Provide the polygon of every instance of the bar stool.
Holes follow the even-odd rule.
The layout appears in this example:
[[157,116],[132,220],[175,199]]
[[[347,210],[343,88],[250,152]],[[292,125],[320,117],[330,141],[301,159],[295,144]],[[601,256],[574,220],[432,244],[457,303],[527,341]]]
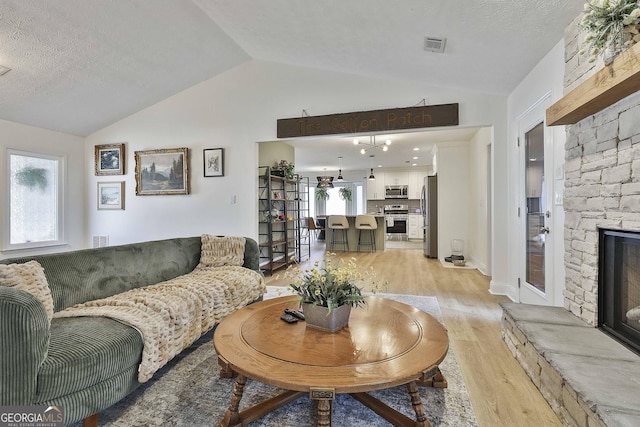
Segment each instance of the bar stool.
[[318,233],[323,231],[324,229],[325,228],[320,225],[318,225],[315,221],[313,217],[308,217],[306,218],[307,224],[308,229],[310,233],[310,234],[315,235],[315,238],[318,239]]
[[[340,215],[330,215],[328,221],[328,228],[332,229],[330,246],[331,250],[333,250],[335,243],[341,244],[345,247],[345,251],[348,251],[348,238],[347,231],[349,228],[349,224],[346,216]],[[337,230],[342,230],[342,241],[336,241]]]
[[[361,215],[357,215],[355,221],[355,227],[358,231],[358,241],[357,250],[359,251],[361,246],[370,246],[373,252],[376,252],[375,231],[377,228],[377,223],[376,218],[372,215],[367,215],[363,214]],[[369,237],[368,242],[366,241],[362,242],[362,234],[363,230],[368,231]]]

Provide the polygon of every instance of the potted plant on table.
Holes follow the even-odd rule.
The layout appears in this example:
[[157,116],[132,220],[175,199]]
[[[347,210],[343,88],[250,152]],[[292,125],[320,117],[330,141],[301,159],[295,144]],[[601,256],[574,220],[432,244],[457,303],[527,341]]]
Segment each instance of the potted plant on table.
[[299,267],[287,271],[288,278],[294,278],[290,286],[300,298],[301,306],[308,326],[331,332],[336,332],[348,324],[351,308],[362,306],[367,302],[362,294],[362,288],[356,284],[370,280],[373,285],[372,291],[376,291],[378,286],[373,269],[362,271],[357,269],[355,257],[345,263],[340,259],[336,261],[333,258],[336,254],[329,254],[322,263],[317,260],[313,268],[304,270]]

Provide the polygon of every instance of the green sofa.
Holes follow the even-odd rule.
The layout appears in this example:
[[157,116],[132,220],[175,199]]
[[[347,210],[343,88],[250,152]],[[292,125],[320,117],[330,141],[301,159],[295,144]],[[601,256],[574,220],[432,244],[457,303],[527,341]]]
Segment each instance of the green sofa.
[[[91,416],[120,400],[139,386],[137,374],[143,347],[143,340],[137,330],[111,318],[93,317],[53,318],[50,327],[44,305],[30,293],[0,285],[0,405],[42,405],[63,407],[65,424],[73,423]],[[108,297],[131,289],[159,283],[191,272],[200,263],[201,237],[188,237],[60,253],[0,260],[4,264],[38,261],[43,268],[52,296],[56,312],[80,303]],[[259,272],[258,246],[254,240],[246,238],[243,267]]]

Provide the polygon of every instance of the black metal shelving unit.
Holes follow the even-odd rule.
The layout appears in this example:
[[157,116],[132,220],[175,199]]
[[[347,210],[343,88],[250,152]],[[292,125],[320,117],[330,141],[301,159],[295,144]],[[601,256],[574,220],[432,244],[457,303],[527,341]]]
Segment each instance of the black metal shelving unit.
[[305,207],[308,214],[308,177],[306,181],[306,196],[301,190],[304,185],[303,180],[297,175],[290,179],[275,175],[271,167],[267,166],[259,166],[258,205],[260,268],[265,274],[270,274],[279,269],[284,268],[295,262],[302,261],[305,252],[310,257],[310,244],[302,242],[303,238],[301,232],[301,209]]

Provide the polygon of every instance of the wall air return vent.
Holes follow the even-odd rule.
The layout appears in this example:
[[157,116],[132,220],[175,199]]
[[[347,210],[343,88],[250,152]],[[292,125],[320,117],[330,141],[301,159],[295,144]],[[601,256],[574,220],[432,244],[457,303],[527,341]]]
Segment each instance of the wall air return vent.
[[426,36],[424,40],[424,50],[430,52],[443,53],[445,48],[446,38]]

